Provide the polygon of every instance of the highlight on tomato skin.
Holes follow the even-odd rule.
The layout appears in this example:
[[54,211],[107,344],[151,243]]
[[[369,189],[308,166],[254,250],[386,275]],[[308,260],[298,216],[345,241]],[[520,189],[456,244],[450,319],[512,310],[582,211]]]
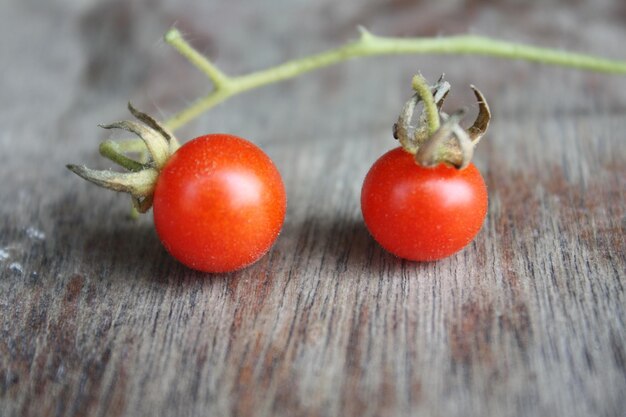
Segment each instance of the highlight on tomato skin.
[[432,168],[423,167],[416,164],[413,156],[399,147],[386,153],[375,162],[367,174],[362,187],[361,206],[365,223],[371,235],[387,251],[401,258],[414,261],[432,261],[447,257],[461,250],[473,240],[479,231],[486,216],[488,199],[486,186],[478,169],[471,163],[467,168],[460,170],[441,164]]
[[257,146],[246,140],[232,135],[220,134],[211,134],[194,139],[186,143],[172,155],[160,173],[154,192],[153,210],[155,226],[160,240],[171,255],[190,268],[206,272],[218,273],[239,270],[255,262],[269,250],[277,238],[284,222],[287,201],[285,189],[279,172],[269,157]]

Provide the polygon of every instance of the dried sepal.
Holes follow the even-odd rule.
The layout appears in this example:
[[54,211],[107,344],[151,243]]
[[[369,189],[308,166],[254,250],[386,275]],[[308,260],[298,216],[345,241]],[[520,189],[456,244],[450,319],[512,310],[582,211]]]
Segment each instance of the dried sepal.
[[436,132],[432,135],[424,142],[415,155],[415,160],[419,165],[427,167],[433,167],[443,162],[460,169],[465,168],[470,162],[473,155],[473,146],[468,134],[459,124],[465,112],[464,110],[460,110],[448,117]]
[[483,94],[473,85],[471,85],[479,106],[479,112],[477,117],[472,126],[467,131],[471,141],[475,146],[485,134],[488,128],[491,118],[491,114],[489,106]]
[[[171,132],[151,117],[137,110],[129,104],[129,111],[143,123],[128,121],[122,121],[100,126],[106,129],[120,128],[133,133],[140,137],[146,148],[138,148],[134,146],[129,146],[130,142],[119,142],[111,140],[106,140],[100,144],[100,154],[125,168],[131,172],[118,172],[107,170],[94,170],[80,165],[66,165],[70,170],[86,180],[102,187],[116,191],[130,193],[134,208],[141,213],[147,212],[152,205],[154,190],[160,171],[179,146],[178,142]],[[140,162],[128,157],[125,153],[138,153],[144,157]],[[146,159],[146,149],[148,154]]]
[[491,119],[490,109],[484,96],[475,86],[471,86],[479,106],[479,113],[472,126],[467,129],[462,128],[459,123],[465,113],[464,109],[449,116],[442,109],[443,104],[450,90],[450,84],[444,80],[443,74],[436,83],[429,87],[432,92],[432,99],[437,108],[439,119],[443,122],[436,131],[431,134],[431,127],[425,109],[422,110],[416,127],[409,124],[419,101],[431,99],[421,97],[417,91],[424,91],[413,86],[416,92],[405,104],[393,129],[394,137],[398,140],[405,151],[415,155],[415,160],[418,164],[429,167],[444,163],[462,169],[468,166],[473,155],[474,148],[487,130]]
[[153,195],[149,195],[144,197],[139,197],[131,196],[132,204],[133,202],[133,207],[140,213],[145,213],[152,207],[153,199]]
[[146,125],[161,134],[161,135],[169,144],[170,149],[172,153],[176,151],[180,146],[176,138],[172,132],[165,126],[147,114],[137,110],[129,101],[128,108],[132,115]]
[[449,93],[450,88],[450,84],[446,82],[445,90],[443,89],[437,90],[434,96],[438,110],[441,111],[443,104]]
[[159,173],[156,169],[150,168],[137,172],[118,172],[106,170],[94,170],[83,166],[73,165],[69,164],[67,168],[84,179],[99,186],[116,191],[130,193],[135,199],[141,199],[152,195]]
[[151,158],[157,168],[163,167],[170,154],[168,141],[157,131],[147,127],[147,126],[131,121],[120,121],[113,123],[99,126],[105,129],[110,129],[119,128],[134,133],[143,140],[147,148]]
[[399,141],[402,147],[409,153],[414,153],[417,151],[418,145],[414,140],[414,136],[412,132],[415,128],[410,124],[416,105],[420,99],[418,95],[414,94],[404,105],[398,118],[398,120],[394,125],[393,133],[395,138]]

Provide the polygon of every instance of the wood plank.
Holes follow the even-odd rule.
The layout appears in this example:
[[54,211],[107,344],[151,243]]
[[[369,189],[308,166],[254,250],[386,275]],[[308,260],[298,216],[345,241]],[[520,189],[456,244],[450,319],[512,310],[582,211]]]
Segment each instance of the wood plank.
[[[210,130],[232,131],[257,141],[275,161],[285,178],[289,201],[286,223],[274,249],[257,263],[241,272],[212,276],[188,270],[172,259],[159,244],[149,216],[135,222],[128,218],[128,199],[81,182],[62,167],[68,161],[106,167],[95,154],[96,124],[124,117],[124,101],[131,95],[148,104],[147,91],[159,98],[155,105],[175,108],[181,94],[193,94],[200,82],[165,83],[173,76],[183,80],[194,71],[165,51],[141,49],[143,36],[158,35],[161,26],[149,19],[132,33],[130,46],[115,56],[123,62],[139,50],[153,65],[137,87],[133,63],[122,63],[123,87],[106,92],[114,62],[106,60],[104,82],[79,82],[89,67],[75,31],[61,28],[59,43],[46,52],[36,42],[66,19],[89,21],[87,10],[69,3],[59,8],[70,16],[45,18],[32,10],[13,8],[0,18],[2,24],[30,15],[42,23],[31,37],[23,30],[25,54],[0,49],[0,63],[12,52],[20,65],[6,69],[0,90],[10,92],[15,104],[1,103],[0,162],[0,298],[0,416],[119,416],[186,415],[287,416],[520,415],[619,416],[626,410],[626,312],[625,275],[626,79],[516,63],[461,57],[371,59],[352,63],[235,98],[180,133],[184,137]],[[494,114],[493,125],[474,156],[491,193],[487,220],[476,240],[461,253],[436,263],[410,263],[387,254],[371,239],[361,220],[359,197],[363,177],[376,158],[395,145],[389,128],[402,104],[415,64],[431,79],[444,69],[453,83],[450,107],[472,103],[468,83],[476,83],[490,100]],[[608,19],[617,3],[600,2],[596,12],[576,3],[554,36],[564,43],[568,27],[588,15],[592,31],[580,35],[579,44],[610,54],[622,48],[606,44],[604,36],[626,39],[626,30],[618,18]],[[407,25],[401,12],[361,15],[353,1],[341,19],[368,19],[384,28]],[[278,2],[259,16],[261,27],[277,36],[290,28],[272,27]],[[48,76],[38,92],[20,90],[21,74]],[[104,23],[114,25],[119,12],[135,18],[145,6],[127,10],[118,4]],[[530,23],[513,25],[511,31],[531,31],[543,21],[530,9]],[[234,56],[250,46],[241,42],[223,56],[225,67],[236,64]],[[492,28],[505,28],[512,19],[501,9]],[[479,7],[471,21],[489,22],[490,11]],[[27,65],[39,50],[42,69]],[[605,33],[593,25],[602,17],[608,18]],[[68,96],[60,96],[54,83],[67,87]],[[189,26],[201,23],[188,11]],[[294,49],[302,45],[292,38],[285,43]],[[103,48],[114,48],[118,41],[109,39]],[[312,19],[323,20],[321,5]],[[547,9],[548,16],[557,17],[562,11]],[[320,39],[305,48],[326,46]],[[58,60],[63,52],[76,59]],[[254,55],[242,67],[255,63]]]

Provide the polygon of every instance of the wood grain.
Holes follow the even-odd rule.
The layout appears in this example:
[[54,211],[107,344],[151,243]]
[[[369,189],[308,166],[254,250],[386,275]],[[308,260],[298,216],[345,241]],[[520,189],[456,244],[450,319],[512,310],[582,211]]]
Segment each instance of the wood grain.
[[[220,2],[184,7],[172,2],[106,2],[93,9],[78,2],[54,3],[47,14],[24,6],[1,6],[0,30],[22,40],[19,47],[0,48],[0,63],[12,56],[16,65],[4,68],[0,88],[13,101],[0,103],[0,175],[4,180],[0,189],[0,416],[338,416],[554,416],[620,416],[626,408],[626,232],[626,79],[529,65],[471,58],[385,58],[351,63],[231,100],[180,133],[189,136],[204,131],[230,131],[256,140],[276,162],[285,180],[289,201],[286,224],[271,253],[239,273],[209,276],[183,268],[162,249],[148,216],[137,222],[128,218],[128,199],[79,181],[62,167],[69,161],[105,166],[95,154],[97,123],[125,118],[124,103],[129,97],[155,111],[175,111],[205,83],[175,55],[151,43],[173,19],[209,51],[219,44],[218,64],[241,71],[338,44],[354,20],[391,35],[410,33],[409,17],[439,19],[483,28],[483,32],[621,56],[626,33],[621,2],[576,3],[569,8],[504,5],[495,10],[474,1],[464,16],[458,14],[452,1],[438,8],[399,1],[388,7],[327,0],[305,9],[272,1],[262,9],[241,10]],[[361,220],[359,201],[361,180],[376,158],[395,145],[389,128],[406,97],[415,64],[430,78],[445,70],[454,87],[448,103],[452,108],[473,102],[469,83],[475,83],[489,98],[495,118],[475,157],[490,190],[488,218],[476,240],[461,253],[436,263],[410,263],[386,254],[370,237]],[[225,20],[206,30],[199,15],[219,12]],[[104,39],[84,31],[111,31],[121,25],[127,32]],[[241,33],[227,32],[227,22],[239,17],[243,24]],[[37,22],[30,34],[13,23],[27,18]],[[286,6],[294,21],[280,24],[276,16]],[[39,42],[54,31],[59,40],[45,49]],[[113,56],[92,54],[94,44]],[[255,32],[260,49],[249,52]],[[588,32],[572,30],[585,21]],[[313,22],[297,27],[305,15]],[[512,9],[526,21],[511,18]]]

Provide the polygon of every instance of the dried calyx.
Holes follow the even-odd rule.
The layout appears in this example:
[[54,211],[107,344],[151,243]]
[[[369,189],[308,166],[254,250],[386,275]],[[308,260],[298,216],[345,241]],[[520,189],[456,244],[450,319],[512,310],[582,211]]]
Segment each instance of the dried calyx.
[[[393,129],[394,138],[398,139],[404,150],[415,156],[416,163],[426,167],[431,167],[443,163],[462,169],[468,166],[471,160],[474,148],[487,130],[491,116],[489,107],[482,93],[472,85],[473,90],[479,105],[479,113],[472,126],[467,129],[462,128],[459,124],[466,111],[462,109],[449,115],[442,111],[441,108],[450,90],[450,84],[444,80],[443,74],[433,86],[428,86],[422,76],[418,73],[413,79],[413,87],[416,93],[405,104]],[[416,126],[410,125],[416,106],[421,100],[424,104]]]
[[130,111],[141,123],[130,121],[121,121],[106,125],[101,125],[102,128],[109,129],[119,128],[136,134],[143,142],[145,149],[142,153],[147,154],[147,159],[144,163],[126,156],[124,146],[111,140],[104,141],[100,146],[101,154],[129,171],[130,172],[120,172],[105,170],[93,170],[84,166],[72,165],[67,165],[67,168],[81,177],[97,185],[116,191],[126,192],[131,195],[134,207],[142,214],[150,209],[155,185],[160,172],[170,157],[180,146],[174,135],[164,126],[146,114],[137,110],[129,103],[128,107]]

